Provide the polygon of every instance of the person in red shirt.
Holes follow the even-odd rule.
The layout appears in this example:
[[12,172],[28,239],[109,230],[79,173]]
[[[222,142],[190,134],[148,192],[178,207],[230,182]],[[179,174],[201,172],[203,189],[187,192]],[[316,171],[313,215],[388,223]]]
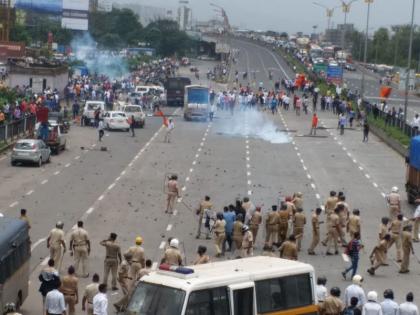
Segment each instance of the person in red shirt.
[[316,135],[316,131],[318,123],[318,117],[316,113],[314,113],[312,117],[312,121],[310,135]]

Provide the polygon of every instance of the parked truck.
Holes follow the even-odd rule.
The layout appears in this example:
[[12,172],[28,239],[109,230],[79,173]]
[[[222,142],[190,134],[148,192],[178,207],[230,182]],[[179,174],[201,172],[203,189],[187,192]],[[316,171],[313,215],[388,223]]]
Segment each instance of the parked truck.
[[408,203],[413,204],[416,199],[420,197],[420,136],[416,136],[411,139],[409,154],[406,160],[407,167],[406,174],[406,188]]

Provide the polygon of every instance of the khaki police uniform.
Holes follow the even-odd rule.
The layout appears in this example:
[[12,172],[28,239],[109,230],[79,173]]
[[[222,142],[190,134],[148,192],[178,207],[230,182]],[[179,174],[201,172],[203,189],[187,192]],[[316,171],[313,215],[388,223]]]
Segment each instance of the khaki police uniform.
[[93,315],[93,299],[95,295],[99,292],[99,283],[92,283],[88,285],[87,285],[85,289],[84,296],[87,302],[87,306],[86,310],[88,315]]
[[330,248],[333,246],[335,254],[337,251],[338,253],[338,240],[340,236],[338,228],[340,226],[339,217],[335,212],[330,215],[330,219],[328,223],[327,222],[328,229],[327,248],[327,252],[330,252]]
[[254,244],[253,236],[252,232],[249,230],[243,234],[242,245],[241,247],[242,249],[241,257],[243,258],[253,256],[253,242]]
[[388,199],[389,207],[389,214],[390,220],[391,220],[395,219],[400,212],[400,204],[401,198],[399,194],[400,193],[396,193],[392,192],[388,195],[387,201]]
[[279,220],[278,227],[278,240],[281,244],[282,243],[286,240],[288,233],[289,218],[291,218],[290,212],[289,212],[286,210],[280,210],[278,213],[278,222]]
[[324,302],[320,306],[320,314],[323,315],[340,315],[344,309],[345,307],[344,303],[340,300],[340,298],[330,295],[326,297]]
[[301,212],[297,212],[295,215],[293,224],[293,233],[295,236],[297,243],[297,248],[299,252],[301,248],[301,242],[303,237],[304,231],[304,227],[306,223],[306,219],[305,215]]
[[403,231],[402,234],[402,249],[403,255],[400,270],[400,272],[404,273],[409,271],[410,254],[412,249],[412,235],[410,231]]
[[64,231],[61,229],[57,228],[53,228],[50,232],[49,237],[49,242],[50,258],[54,260],[56,268],[59,269],[61,264],[62,254],[62,243],[64,240]]
[[135,279],[134,279],[129,275],[130,271],[130,264],[125,260],[123,260],[119,267],[118,274],[118,282],[120,285],[123,295],[114,305],[121,309],[122,310],[124,310],[128,302],[128,296],[131,291],[132,287],[135,283]]
[[295,196],[293,200],[292,201],[292,202],[294,205],[296,209],[301,208],[303,208],[303,200],[301,196]]
[[319,243],[320,239],[320,229],[319,216],[314,212],[312,215],[311,221],[312,225],[312,241],[310,246],[308,250],[308,253],[314,254],[314,250]]
[[213,206],[211,202],[209,201],[204,200],[202,201],[201,201],[199,206],[198,213],[199,217],[198,222],[197,236],[195,237],[199,238],[201,234],[201,230],[204,214],[206,209],[211,210]]
[[179,193],[178,189],[178,185],[177,180],[171,179],[170,181],[169,179],[167,186],[168,190],[167,195],[167,202],[168,206],[167,210],[171,212],[173,210],[176,198],[177,198]]
[[350,215],[347,226],[347,230],[350,236],[350,239],[353,239],[356,232],[360,233],[361,231],[361,223],[360,216],[352,214],[353,215]]
[[388,226],[381,223],[379,229],[379,242],[383,239],[388,232]]
[[260,211],[255,211],[252,215],[250,221],[250,229],[252,233],[254,242],[254,247],[255,245],[255,244],[259,228],[259,226],[262,222],[262,216]]
[[329,196],[327,199],[324,206],[325,210],[326,219],[327,229],[326,236],[322,243],[325,247],[327,245],[328,237],[328,228],[330,221],[331,214],[333,214],[335,209],[338,202],[338,198],[336,196],[334,197]]
[[402,225],[402,221],[398,220],[399,219],[395,219],[391,222],[390,229],[391,239],[389,243],[389,247],[390,249],[395,242],[395,244],[397,257],[397,261],[401,262],[401,245]]
[[389,246],[388,242],[384,239],[380,241],[379,245],[375,246],[375,247],[370,257],[371,261],[373,264],[372,268],[375,270],[381,266],[386,265],[387,255],[387,251]]
[[233,225],[233,234],[232,238],[234,242],[235,246],[235,250],[237,250],[241,249],[242,243],[242,230],[243,224],[241,221],[237,220],[236,220]]
[[215,237],[215,246],[217,255],[220,255],[222,252],[222,246],[224,241],[226,237],[225,231],[225,227],[226,223],[224,219],[220,220],[221,219],[217,219],[213,227],[213,229]]
[[277,244],[278,242],[278,227],[279,219],[277,211],[271,211],[268,215],[267,220],[269,237],[268,240],[268,247],[272,247],[273,244]]
[[182,265],[182,258],[181,253],[178,248],[170,247],[166,249],[164,255],[163,262],[170,265],[175,265],[179,266]]
[[70,237],[73,248],[72,249],[74,254],[75,264],[75,270],[77,275],[79,267],[80,262],[82,266],[82,276],[84,277],[88,276],[87,268],[88,248],[89,237],[87,232],[85,229],[77,227],[71,234],[71,237]]
[[104,262],[104,276],[103,283],[107,284],[108,280],[109,273],[111,272],[112,280],[111,279],[112,287],[114,288],[116,287],[117,277],[118,263],[118,259],[121,255],[121,251],[120,246],[113,241],[109,240],[108,240],[100,242],[102,246],[105,246],[106,250],[106,254]]
[[75,306],[78,302],[78,280],[75,276],[71,275],[65,275],[61,280],[61,284],[60,291],[63,293],[65,302],[68,307],[68,314],[70,315],[74,315],[75,313]]
[[127,254],[131,256],[130,276],[134,283],[138,278],[138,274],[140,270],[140,269],[145,267],[145,259],[144,250],[141,246],[137,245],[133,245],[135,246],[130,247],[126,253],[127,256]]
[[297,260],[298,258],[298,252],[297,247],[295,242],[293,242],[286,240],[288,241],[283,242],[279,249],[280,253],[280,257],[286,259],[293,260]]
[[289,201],[287,203],[286,201],[286,205],[287,209],[286,210],[289,214],[289,218],[293,218],[296,212],[296,208],[295,204]]

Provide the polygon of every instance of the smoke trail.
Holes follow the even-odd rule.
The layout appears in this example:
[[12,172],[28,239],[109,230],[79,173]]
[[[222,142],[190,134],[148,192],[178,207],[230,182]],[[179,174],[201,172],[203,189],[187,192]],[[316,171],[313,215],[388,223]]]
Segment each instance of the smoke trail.
[[107,51],[99,50],[96,43],[89,33],[85,33],[81,36],[78,36],[73,39],[71,43],[72,52],[75,54],[75,58],[84,62],[88,69],[90,74],[104,75],[112,79],[126,76],[129,72],[127,63],[118,53]]
[[[289,143],[291,140],[286,133],[278,131],[278,127],[273,123],[274,122],[261,112],[253,110],[248,110],[246,111],[237,111],[234,115],[224,122],[222,123],[220,127],[216,127],[216,132],[226,135],[244,137],[247,135],[252,138],[262,139],[273,144]],[[220,114],[217,116],[225,116]]]

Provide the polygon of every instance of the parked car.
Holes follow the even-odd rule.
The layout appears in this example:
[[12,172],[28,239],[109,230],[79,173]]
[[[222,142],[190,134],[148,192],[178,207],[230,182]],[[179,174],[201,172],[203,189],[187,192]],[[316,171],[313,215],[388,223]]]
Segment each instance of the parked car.
[[119,130],[118,129],[122,130],[129,131],[128,117],[127,116],[124,112],[120,111],[108,111],[110,112],[106,112],[103,116],[103,120],[105,128],[109,130],[115,129]]
[[70,128],[70,122],[68,118],[64,117],[64,114],[61,112],[49,112],[48,115],[48,120],[50,124],[56,124],[63,125],[63,133],[68,133],[68,132]]
[[58,124],[54,123],[50,123],[49,126],[49,131],[48,138],[46,142],[46,143],[54,154],[59,154],[60,150],[65,150],[66,148],[66,142],[67,138],[63,131],[64,131],[64,129],[63,125]]
[[44,163],[49,163],[51,154],[51,150],[42,140],[34,139],[22,139],[17,141],[13,148],[11,155],[11,165],[13,166],[19,163],[35,163],[39,167]]
[[120,109],[120,110],[126,114],[127,118],[134,116],[135,122],[135,126],[137,127],[144,128],[145,124],[145,120],[146,116],[143,111],[141,106],[139,105],[131,105],[126,104],[128,105],[122,105]]

